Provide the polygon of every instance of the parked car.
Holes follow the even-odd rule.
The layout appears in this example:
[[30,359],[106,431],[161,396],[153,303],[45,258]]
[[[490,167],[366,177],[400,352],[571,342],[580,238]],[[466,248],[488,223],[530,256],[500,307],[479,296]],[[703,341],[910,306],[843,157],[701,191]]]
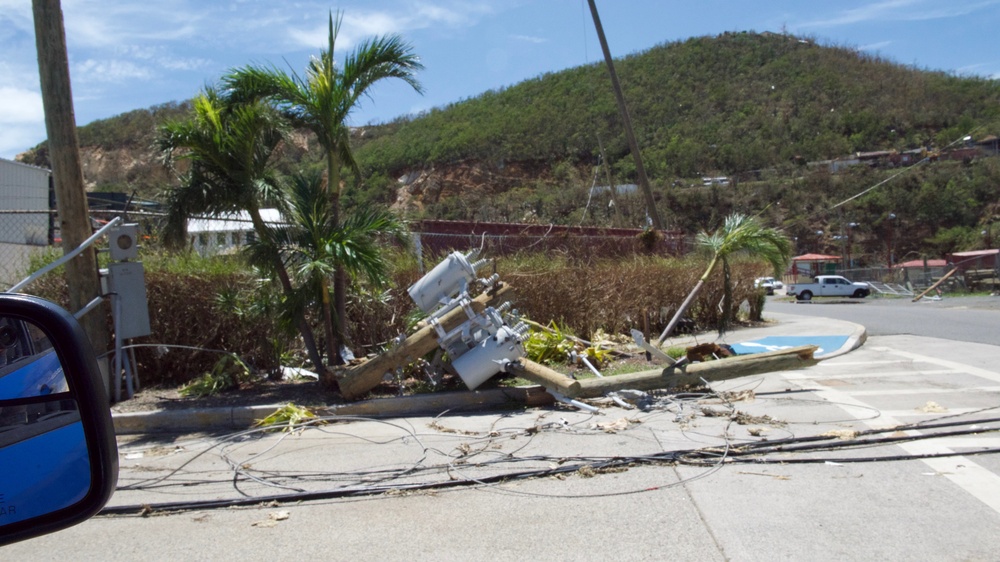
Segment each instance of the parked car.
[[863,298],[871,294],[871,288],[867,283],[859,282],[852,282],[842,276],[832,275],[820,275],[813,278],[812,283],[795,283],[788,286],[786,294],[794,297],[798,300],[808,301],[815,297],[840,297]]
[[766,289],[766,294],[773,295],[776,290],[780,290],[784,287],[783,283],[773,277],[762,277],[755,279],[754,283],[755,287]]

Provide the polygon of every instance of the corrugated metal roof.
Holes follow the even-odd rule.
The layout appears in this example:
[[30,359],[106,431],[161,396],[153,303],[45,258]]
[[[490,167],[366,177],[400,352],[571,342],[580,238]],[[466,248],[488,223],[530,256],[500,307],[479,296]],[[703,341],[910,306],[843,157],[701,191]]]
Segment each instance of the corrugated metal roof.
[[0,163],[7,163],[32,169],[47,173],[51,173],[51,170],[44,168],[4,158],[0,158]]

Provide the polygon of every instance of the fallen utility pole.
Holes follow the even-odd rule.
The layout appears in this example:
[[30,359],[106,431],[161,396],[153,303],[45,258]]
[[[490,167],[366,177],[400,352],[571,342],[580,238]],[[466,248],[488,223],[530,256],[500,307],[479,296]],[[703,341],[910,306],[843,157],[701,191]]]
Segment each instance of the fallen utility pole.
[[[428,322],[420,322],[417,331],[395,347],[363,363],[351,367],[334,376],[341,393],[345,399],[352,400],[359,398],[382,382],[384,374],[404,366],[438,348],[438,333],[436,328]],[[509,286],[505,285],[494,290],[483,293],[471,300],[469,305],[476,314],[482,313],[486,308],[509,290]],[[461,306],[440,317],[438,323],[446,331],[453,330],[469,319],[467,313]]]
[[814,365],[819,361],[812,356],[819,347],[809,345],[757,354],[740,355],[719,360],[686,364],[682,367],[673,367],[601,378],[579,380],[580,390],[576,395],[565,395],[580,398],[596,398],[608,393],[627,389],[640,390],[649,390],[701,385],[703,381],[714,382],[747,376],[787,370],[798,369]]
[[582,388],[580,382],[550,368],[527,359],[523,357],[519,362],[511,363],[504,368],[506,372],[562,394],[568,397],[578,396]]

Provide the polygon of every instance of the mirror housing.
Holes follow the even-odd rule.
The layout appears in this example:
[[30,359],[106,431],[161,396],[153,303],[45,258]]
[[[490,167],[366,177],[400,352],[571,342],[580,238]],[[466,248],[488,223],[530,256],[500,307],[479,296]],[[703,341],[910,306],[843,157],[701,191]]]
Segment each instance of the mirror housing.
[[[31,369],[45,374],[44,382],[20,393],[0,393],[0,411],[33,408],[56,412],[37,416],[27,423],[0,425],[0,459],[8,450],[0,475],[0,545],[50,533],[82,522],[97,513],[107,503],[117,483],[118,473],[117,447],[108,398],[91,343],[75,318],[57,305],[40,298],[18,294],[0,293],[0,317],[10,326],[23,322],[44,335],[52,346],[18,364],[0,368],[0,384],[6,376],[21,376]],[[7,341],[18,336],[18,329],[8,328]],[[53,385],[60,368],[65,382]]]

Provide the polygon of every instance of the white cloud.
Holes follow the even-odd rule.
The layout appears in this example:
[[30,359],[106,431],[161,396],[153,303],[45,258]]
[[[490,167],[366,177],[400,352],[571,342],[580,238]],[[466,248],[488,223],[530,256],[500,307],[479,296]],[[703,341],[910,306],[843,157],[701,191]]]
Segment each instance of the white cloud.
[[189,71],[207,67],[211,64],[210,60],[197,57],[180,57],[171,55],[167,49],[161,46],[119,45],[113,51],[117,57],[130,58],[148,65],[154,65],[169,70]]
[[27,2],[23,0],[0,0],[0,22],[9,22],[10,25],[5,24],[0,27],[10,29],[4,29],[8,32],[12,29],[33,34],[33,19],[31,2]]
[[861,46],[857,48],[860,51],[878,51],[892,44],[892,41],[883,41]]
[[40,92],[16,87],[4,86],[0,88],[0,126],[5,127],[12,124],[37,123],[44,123],[44,112]]
[[87,83],[121,83],[131,80],[148,80],[154,75],[148,67],[140,66],[132,62],[118,59],[100,60],[88,59],[73,66],[72,80]]
[[134,42],[162,41],[166,42],[192,38],[205,33],[211,33],[212,29],[199,29],[198,25],[203,21],[200,11],[184,0],[174,1],[159,0],[155,2],[149,2],[122,4],[111,2],[85,1],[66,3],[64,7],[64,18],[69,50],[80,47],[93,48],[113,48],[117,45]]
[[950,3],[944,3],[928,0],[884,0],[857,8],[846,10],[831,18],[802,23],[796,27],[815,28],[833,27],[870,22],[893,21],[919,21],[959,17],[998,5],[1000,0],[984,0],[976,2],[954,1]]
[[160,57],[157,61],[162,67],[171,70],[192,71],[202,69],[208,67],[213,63],[210,60],[201,58],[180,58]]
[[38,124],[10,125],[0,122],[0,157],[10,159],[43,141],[46,137],[45,128],[43,123]]
[[[408,1],[399,3],[391,9],[377,10],[348,9],[343,12],[343,22],[338,38],[338,46],[349,47],[365,37],[395,33],[399,33],[438,26],[453,28],[471,26],[494,10],[487,2],[418,2]],[[289,26],[288,34],[292,41],[300,47],[314,48],[326,45],[328,34],[328,21],[325,17],[318,23],[313,19],[309,28]]]
[[44,114],[40,92],[17,87],[7,86],[0,86],[0,157],[11,159],[17,154],[33,146],[45,138]]
[[511,38],[519,41],[531,43],[536,44],[542,44],[547,42],[548,40],[544,38],[532,36],[520,35],[512,35]]

